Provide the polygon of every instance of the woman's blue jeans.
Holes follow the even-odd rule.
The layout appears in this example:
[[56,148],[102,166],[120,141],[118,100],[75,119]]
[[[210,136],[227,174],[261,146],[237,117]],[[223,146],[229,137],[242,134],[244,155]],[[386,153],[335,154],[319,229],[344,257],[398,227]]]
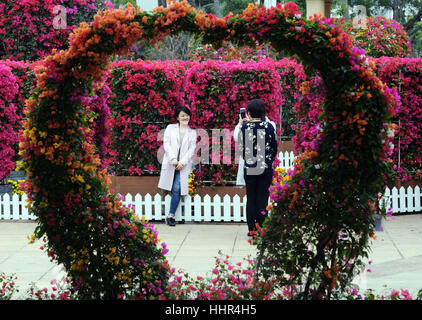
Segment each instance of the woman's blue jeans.
[[172,187],[171,194],[170,210],[169,215],[170,215],[174,216],[180,202],[181,196],[180,177],[180,171],[176,170],[175,169],[175,173]]

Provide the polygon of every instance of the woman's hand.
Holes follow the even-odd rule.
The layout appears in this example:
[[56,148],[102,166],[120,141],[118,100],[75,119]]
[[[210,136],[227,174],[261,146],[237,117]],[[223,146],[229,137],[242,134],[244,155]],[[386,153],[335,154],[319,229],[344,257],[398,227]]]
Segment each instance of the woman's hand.
[[179,162],[177,162],[179,161],[175,158],[171,160],[171,164],[174,166],[177,166]]
[[182,170],[184,166],[183,165],[182,163],[178,162],[178,164],[177,164],[175,169],[178,170]]

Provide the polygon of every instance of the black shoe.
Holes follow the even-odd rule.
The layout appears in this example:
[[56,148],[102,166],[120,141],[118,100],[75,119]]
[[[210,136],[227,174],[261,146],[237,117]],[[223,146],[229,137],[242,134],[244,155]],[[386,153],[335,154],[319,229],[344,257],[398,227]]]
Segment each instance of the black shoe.
[[167,224],[172,227],[176,226],[176,222],[174,218],[172,217],[167,217],[166,220]]

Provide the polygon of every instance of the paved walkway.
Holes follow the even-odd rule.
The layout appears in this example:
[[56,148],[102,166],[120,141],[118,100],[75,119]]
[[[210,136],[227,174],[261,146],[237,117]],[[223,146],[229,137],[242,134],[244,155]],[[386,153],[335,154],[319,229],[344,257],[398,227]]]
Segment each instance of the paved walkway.
[[[371,288],[380,293],[385,291],[384,285],[394,289],[408,289],[411,294],[416,294],[422,287],[422,214],[415,214],[394,217],[384,222],[384,232],[376,232],[377,238],[372,244],[372,251],[368,260],[368,268],[372,271],[362,273],[360,277],[355,280],[362,288]],[[196,223],[178,224],[175,228],[171,228],[161,223],[156,223],[161,240],[166,243],[169,249],[167,256],[171,265],[177,269],[182,268],[192,276],[205,275],[214,267],[214,258],[220,250],[231,257],[231,263],[242,262],[249,254],[254,255],[257,250],[247,242],[247,229],[246,224],[224,224]],[[50,287],[50,281],[54,279],[61,279],[65,274],[60,266],[55,265],[40,248],[42,241],[38,241],[33,244],[28,244],[27,235],[32,234],[36,225],[34,222],[12,222],[0,221],[0,271],[9,274],[15,273],[18,277],[17,286],[20,290],[19,295],[24,293],[31,282],[35,282],[38,288]]]

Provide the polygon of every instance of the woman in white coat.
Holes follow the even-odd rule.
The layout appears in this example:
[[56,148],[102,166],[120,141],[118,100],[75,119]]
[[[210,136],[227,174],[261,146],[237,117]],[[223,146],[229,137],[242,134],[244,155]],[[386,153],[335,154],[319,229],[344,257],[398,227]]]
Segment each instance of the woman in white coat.
[[188,195],[188,189],[189,177],[192,167],[192,159],[196,146],[197,135],[195,130],[188,126],[191,116],[191,112],[187,106],[176,107],[175,113],[175,117],[179,123],[168,125],[164,133],[164,142],[163,140],[164,154],[158,187],[171,192],[171,199],[170,210],[165,222],[170,226],[175,226],[175,214],[182,196]]

